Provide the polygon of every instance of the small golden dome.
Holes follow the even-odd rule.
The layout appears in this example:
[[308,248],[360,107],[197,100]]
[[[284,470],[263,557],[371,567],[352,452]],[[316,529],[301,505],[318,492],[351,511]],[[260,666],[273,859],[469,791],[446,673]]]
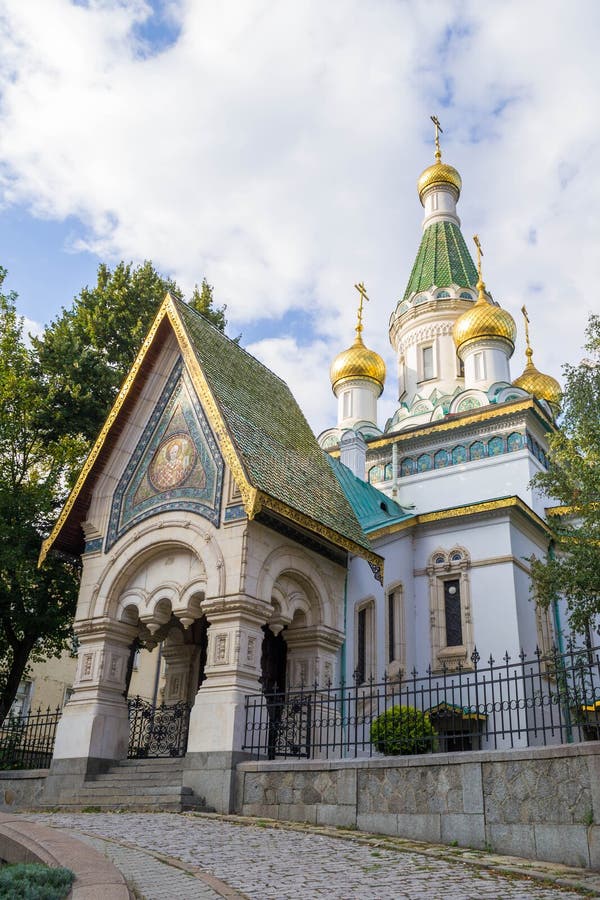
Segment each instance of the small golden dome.
[[460,195],[462,184],[461,176],[455,168],[438,160],[433,164],[424,170],[420,176],[417,183],[419,198],[423,203],[423,195],[426,189],[433,185],[449,184],[454,187],[457,192],[457,200]]
[[478,282],[479,294],[477,302],[457,319],[453,328],[453,339],[458,351],[466,344],[474,340],[487,338],[498,339],[503,339],[511,345],[513,350],[516,336],[516,326],[513,318],[509,312],[489,302],[485,297],[483,282]]
[[524,371],[518,378],[513,381],[513,385],[540,399],[545,400],[551,407],[555,415],[559,411],[562,394],[562,390],[557,380],[549,375],[539,372],[532,361],[533,352],[529,346],[526,350],[527,362]]
[[339,383],[348,379],[361,378],[370,379],[380,385],[380,394],[383,390],[386,372],[385,364],[380,355],[365,346],[359,331],[352,346],[343,351],[336,356],[330,368],[330,380],[334,391]]

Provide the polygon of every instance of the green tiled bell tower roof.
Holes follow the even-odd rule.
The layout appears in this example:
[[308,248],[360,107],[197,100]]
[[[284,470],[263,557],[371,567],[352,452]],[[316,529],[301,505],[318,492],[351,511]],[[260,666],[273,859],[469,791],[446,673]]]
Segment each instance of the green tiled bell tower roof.
[[434,285],[438,288],[448,287],[454,284],[466,288],[474,288],[478,280],[477,271],[459,227],[452,221],[438,221],[430,225],[425,229],[417,255],[403,299],[406,300],[412,295],[429,289]]

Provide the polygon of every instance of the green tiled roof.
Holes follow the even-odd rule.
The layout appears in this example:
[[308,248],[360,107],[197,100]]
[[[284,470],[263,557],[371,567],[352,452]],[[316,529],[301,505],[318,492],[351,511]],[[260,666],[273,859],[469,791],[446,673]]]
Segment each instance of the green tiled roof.
[[349,468],[333,457],[327,457],[329,462],[364,531],[368,533],[384,526],[398,522],[410,517],[412,514],[405,511],[400,505],[369,483],[355,476]]
[[438,287],[448,287],[453,284],[466,288],[474,288],[478,280],[477,271],[459,227],[453,222],[443,221],[430,224],[424,232],[418,252],[403,299],[407,299],[414,293],[429,289],[434,285]]
[[229,339],[186,304],[175,300],[177,309],[203,372],[224,419],[251,483],[254,487],[372,552],[371,547],[348,500],[327,461],[328,457],[319,446],[303,414],[286,384],[277,376],[237,344]]

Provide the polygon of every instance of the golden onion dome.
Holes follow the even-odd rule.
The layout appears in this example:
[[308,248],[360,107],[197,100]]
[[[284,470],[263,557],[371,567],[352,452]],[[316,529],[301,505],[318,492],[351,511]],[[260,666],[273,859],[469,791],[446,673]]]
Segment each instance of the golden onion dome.
[[526,350],[527,362],[524,371],[518,378],[513,381],[513,385],[540,399],[546,401],[551,407],[555,414],[559,412],[562,393],[560,385],[556,379],[549,375],[539,372],[532,361],[533,352],[529,346]]
[[478,300],[471,308],[463,313],[456,321],[453,328],[453,337],[457,350],[474,340],[483,339],[502,339],[509,343],[513,351],[516,335],[516,326],[512,315],[507,311],[489,302],[484,293],[484,284],[480,281],[477,286],[479,290]]
[[378,384],[381,392],[384,386],[386,371],[385,363],[379,354],[367,348],[363,342],[359,331],[353,345],[336,356],[330,368],[330,378],[333,390],[343,381],[350,379],[363,378],[370,379]]
[[450,185],[457,191],[457,200],[460,195],[462,184],[461,176],[455,168],[447,164],[443,163],[438,159],[436,162],[425,169],[420,176],[417,183],[419,197],[422,203],[425,190],[433,185]]

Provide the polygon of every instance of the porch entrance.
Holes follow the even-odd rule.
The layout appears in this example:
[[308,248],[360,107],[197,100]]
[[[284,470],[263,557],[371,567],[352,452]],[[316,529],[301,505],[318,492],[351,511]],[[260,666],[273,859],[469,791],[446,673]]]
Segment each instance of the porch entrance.
[[[209,624],[204,616],[193,622],[187,630],[173,614],[169,621],[144,642],[137,637],[131,645],[125,694],[127,698],[129,723],[128,759],[151,759],[184,757],[187,748],[190,714],[197,691],[204,680],[208,640],[207,635]],[[148,680],[149,667],[147,658],[158,644],[157,655],[150,684]],[[129,694],[134,677],[141,668],[145,668],[145,674],[135,680],[144,693]],[[144,652],[146,666],[140,666],[139,661]]]

